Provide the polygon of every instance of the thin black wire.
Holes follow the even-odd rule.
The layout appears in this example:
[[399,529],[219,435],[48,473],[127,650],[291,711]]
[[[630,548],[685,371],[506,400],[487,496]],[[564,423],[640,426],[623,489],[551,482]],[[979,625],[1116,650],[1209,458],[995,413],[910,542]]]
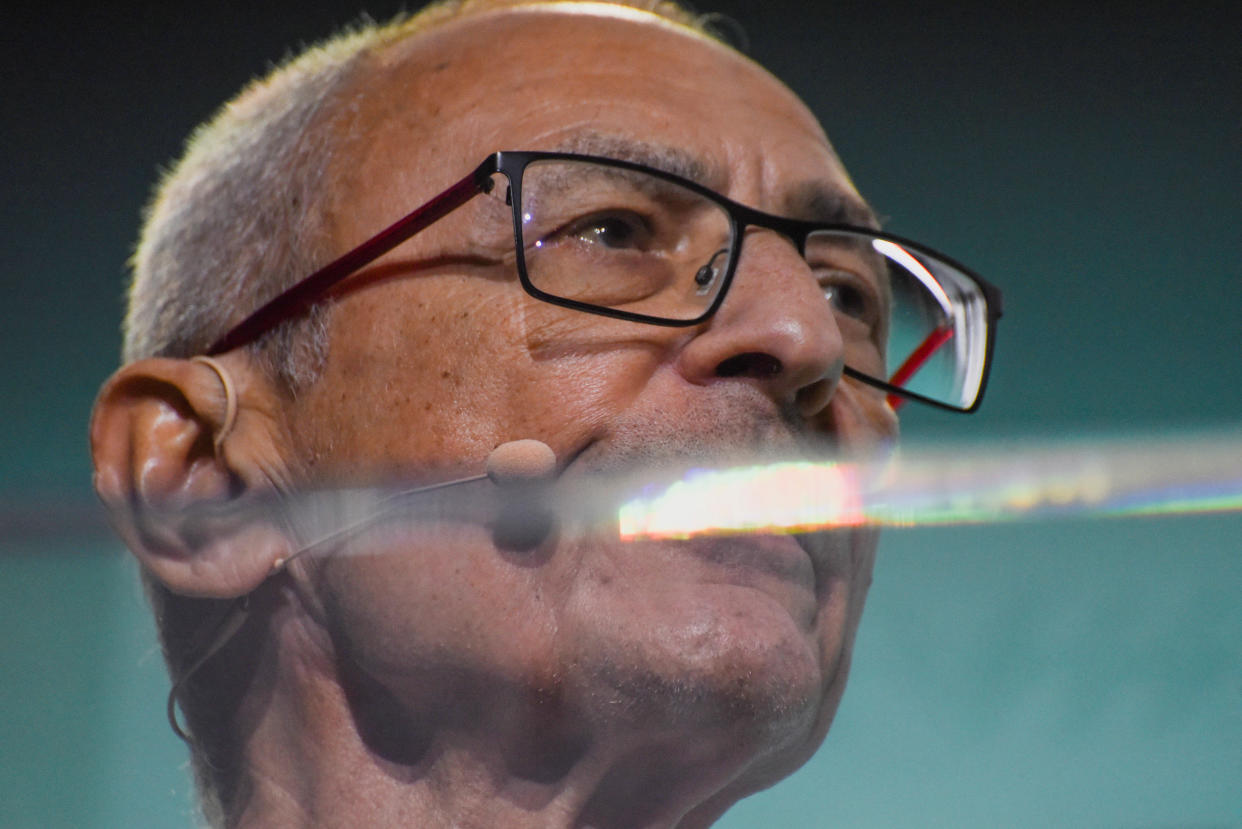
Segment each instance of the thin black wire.
[[[193,737],[182,728],[177,716],[177,708],[182,690],[189,681],[211,658],[226,646],[244,625],[250,614],[250,593],[236,599],[215,627],[208,645],[201,654],[175,681],[170,690],[166,705],[166,713],[171,729],[178,737],[191,746],[195,744]],[[318,547],[344,538],[370,526],[375,522],[384,518],[387,511],[404,499],[413,495],[486,479],[487,475],[477,475],[413,488],[397,493],[381,501],[373,514],[344,528],[329,533],[305,545],[281,564],[280,570],[294,559]]]
[[208,646],[204,651],[174,683],[167,698],[166,712],[169,723],[174,733],[187,744],[194,745],[194,739],[180,727],[177,716],[177,705],[182,689],[198,670],[230,641],[242,627],[249,616],[250,604],[250,595],[248,594],[235,600],[217,625]]

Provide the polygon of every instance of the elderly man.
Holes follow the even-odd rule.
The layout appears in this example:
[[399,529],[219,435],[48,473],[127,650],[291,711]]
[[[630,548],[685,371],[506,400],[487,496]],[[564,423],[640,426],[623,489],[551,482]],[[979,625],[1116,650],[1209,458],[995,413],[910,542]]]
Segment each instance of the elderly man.
[[999,296],[984,283],[927,250],[879,232],[815,119],[772,75],[707,34],[683,11],[579,2],[441,4],[405,22],[353,32],[298,58],[244,92],[198,133],[154,201],[135,260],[123,366],[102,389],[91,427],[97,487],[145,571],[209,818],[226,826],[700,826],[799,767],[820,745],[842,695],[877,541],[872,530],[632,543],[563,527],[511,544],[487,526],[461,523],[442,531],[339,534],[304,556],[308,539],[284,521],[210,519],[183,507],[406,479],[446,480],[478,472],[495,448],[523,438],[547,444],[561,484],[654,462],[760,451],[793,454],[866,448],[895,437],[895,406],[910,397],[968,411],[982,394]]

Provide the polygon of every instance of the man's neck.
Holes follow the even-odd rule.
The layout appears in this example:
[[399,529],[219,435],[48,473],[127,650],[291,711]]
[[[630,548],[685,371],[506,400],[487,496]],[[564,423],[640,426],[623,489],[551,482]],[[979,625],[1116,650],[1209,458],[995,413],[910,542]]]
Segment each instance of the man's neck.
[[[254,690],[251,698],[265,700],[247,744],[239,796],[228,825],[239,827],[471,826],[486,827],[689,827],[709,825],[746,791],[733,791],[729,785],[745,768],[750,752],[726,734],[685,734],[636,728],[585,731],[540,719],[540,728],[510,728],[514,715],[474,723],[472,728],[428,726],[414,728],[399,715],[384,723],[358,714],[358,694],[347,692],[329,658],[298,658],[309,638],[285,630],[278,657],[264,678],[269,687]],[[394,735],[412,736],[401,754],[376,740],[394,741]]]

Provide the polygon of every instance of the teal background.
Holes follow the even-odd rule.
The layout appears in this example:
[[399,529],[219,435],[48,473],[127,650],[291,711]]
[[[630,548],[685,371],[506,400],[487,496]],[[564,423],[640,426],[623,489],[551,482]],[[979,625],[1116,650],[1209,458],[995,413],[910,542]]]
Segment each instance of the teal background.
[[[1007,305],[989,397],[983,411],[967,419],[906,408],[905,435],[910,442],[1027,437],[1155,437],[1239,426],[1242,334],[1242,53],[1236,4],[959,4],[713,3],[743,23],[754,56],[789,82],[816,110],[859,186],[895,231],[948,251],[1004,287]],[[0,263],[5,426],[0,445],[0,827],[176,827],[195,822],[184,752],[162,719],[166,681],[133,566],[93,513],[84,432],[93,393],[116,363],[124,264],[148,187],[191,128],[271,60],[355,17],[355,3],[198,8],[151,2],[81,11],[68,5],[20,6],[6,13]],[[1242,826],[1242,515],[1096,520],[894,531],[885,536],[848,691],[824,749],[794,778],[734,808],[722,826],[1036,826],[1109,827]],[[381,19],[396,6],[375,3],[370,12]]]

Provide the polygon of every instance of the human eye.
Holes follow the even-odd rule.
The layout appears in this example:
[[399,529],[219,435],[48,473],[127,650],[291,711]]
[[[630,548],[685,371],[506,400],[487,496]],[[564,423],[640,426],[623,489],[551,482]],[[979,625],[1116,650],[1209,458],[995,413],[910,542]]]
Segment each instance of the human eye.
[[836,314],[872,328],[878,324],[880,303],[873,285],[866,279],[851,271],[833,268],[819,268],[817,272],[817,278],[826,298]]
[[561,233],[564,237],[611,250],[643,251],[649,249],[653,237],[649,223],[633,211],[616,211],[597,212],[574,221],[565,227]]

